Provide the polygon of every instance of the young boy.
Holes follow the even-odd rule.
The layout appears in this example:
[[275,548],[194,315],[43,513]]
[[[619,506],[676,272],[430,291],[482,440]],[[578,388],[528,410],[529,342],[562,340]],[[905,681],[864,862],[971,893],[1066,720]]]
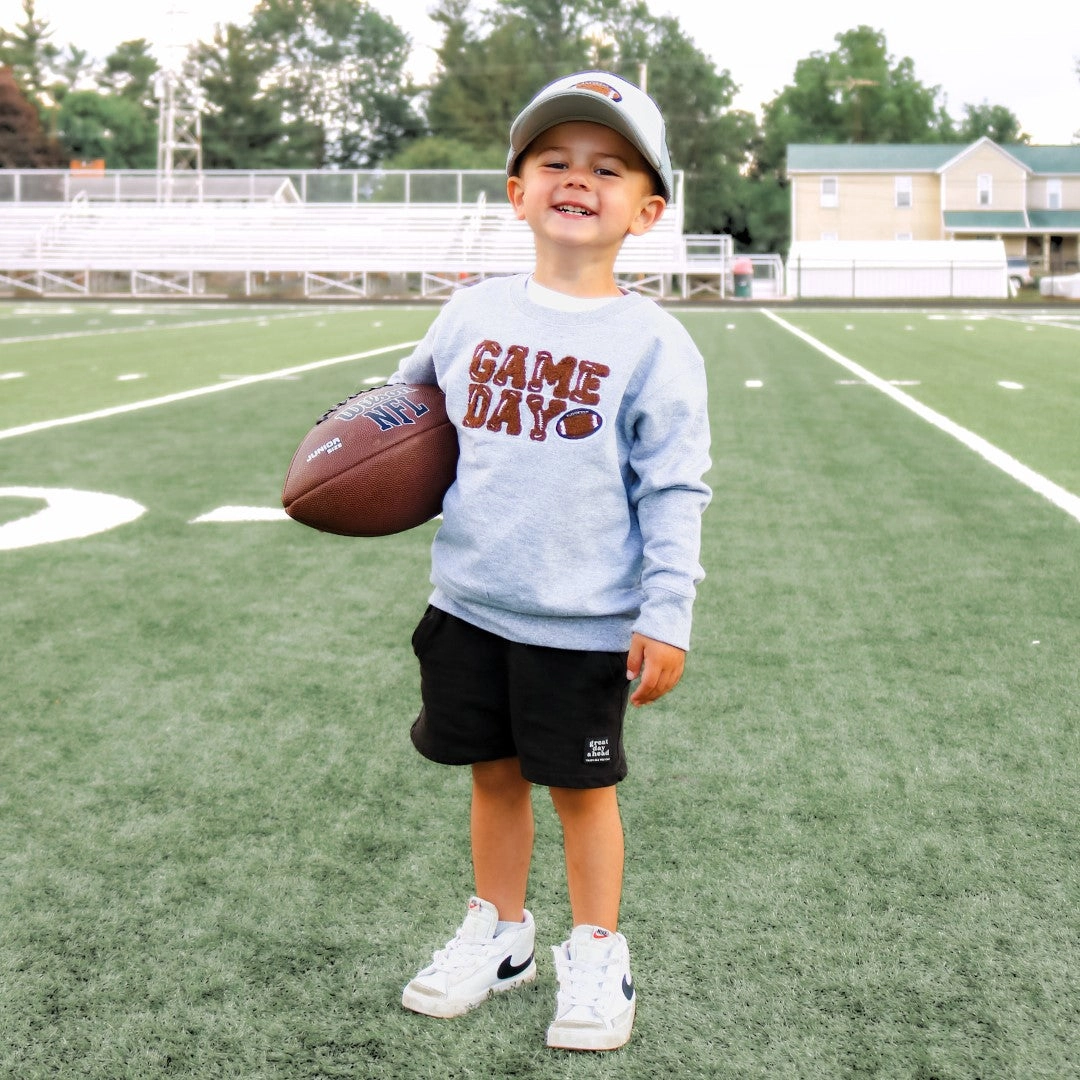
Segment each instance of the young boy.
[[629,1040],[637,1001],[626,940],[617,930],[623,871],[623,835],[615,786],[627,773],[621,732],[626,704],[648,705],[675,687],[683,671],[699,567],[700,521],[711,492],[701,478],[710,464],[704,364],[685,329],[656,304],[616,286],[614,262],[626,235],[642,235],[658,221],[673,190],[661,112],[642,90],[607,72],[589,72],[562,78],[541,91],[512,124],[507,171],[509,202],[535,235],[536,263],[532,275],[491,280],[456,293],[391,381],[438,382],[459,435],[460,456],[432,550],[433,595],[412,640],[420,664],[422,708],[411,734],[418,751],[433,761],[472,767],[471,843],[476,894],[456,935],[404,989],[403,1006],[429,1016],[452,1017],[536,976],[533,918],[524,906],[534,835],[532,785],[546,785],[561,822],[573,931],[554,951],[559,986],[556,1014],[547,1034],[548,1046],[578,1050],[612,1050]]

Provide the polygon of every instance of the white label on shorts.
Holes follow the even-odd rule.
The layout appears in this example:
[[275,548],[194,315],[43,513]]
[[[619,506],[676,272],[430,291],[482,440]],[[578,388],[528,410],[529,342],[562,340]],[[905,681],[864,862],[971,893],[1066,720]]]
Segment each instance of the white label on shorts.
[[587,739],[585,742],[583,760],[584,764],[609,764],[611,760],[611,747],[609,737]]

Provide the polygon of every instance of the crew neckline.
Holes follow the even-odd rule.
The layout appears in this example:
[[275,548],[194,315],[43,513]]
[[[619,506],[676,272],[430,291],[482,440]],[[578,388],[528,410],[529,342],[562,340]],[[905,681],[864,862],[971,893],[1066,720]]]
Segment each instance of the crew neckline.
[[529,274],[525,289],[527,299],[542,307],[565,312],[585,312],[597,310],[621,299],[625,296],[625,292],[620,296],[590,297],[578,297],[551,289],[536,282],[533,276]]

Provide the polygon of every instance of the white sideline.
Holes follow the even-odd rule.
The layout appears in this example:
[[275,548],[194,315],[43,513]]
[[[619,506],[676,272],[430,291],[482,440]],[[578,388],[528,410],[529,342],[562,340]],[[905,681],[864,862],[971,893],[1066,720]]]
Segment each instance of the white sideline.
[[101,419],[185,400],[267,381],[283,378],[354,360],[364,359],[413,348],[419,341],[410,341],[361,352],[339,356],[254,375],[242,377],[219,383],[144,400],[52,420],[41,421],[0,431],[0,440],[93,420]]
[[946,433],[1031,490],[1042,496],[1080,522],[1080,498],[1031,469],[978,435],[925,405],[807,333],[794,326],[767,308],[761,308],[764,315],[786,330],[935,427]]

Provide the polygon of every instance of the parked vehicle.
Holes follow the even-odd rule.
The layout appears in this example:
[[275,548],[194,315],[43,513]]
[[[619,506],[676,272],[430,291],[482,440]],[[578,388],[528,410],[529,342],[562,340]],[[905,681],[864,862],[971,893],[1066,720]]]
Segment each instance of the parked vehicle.
[[1010,285],[1014,292],[1022,288],[1034,286],[1035,281],[1027,259],[1022,257],[1009,257],[1007,261],[1007,269]]

